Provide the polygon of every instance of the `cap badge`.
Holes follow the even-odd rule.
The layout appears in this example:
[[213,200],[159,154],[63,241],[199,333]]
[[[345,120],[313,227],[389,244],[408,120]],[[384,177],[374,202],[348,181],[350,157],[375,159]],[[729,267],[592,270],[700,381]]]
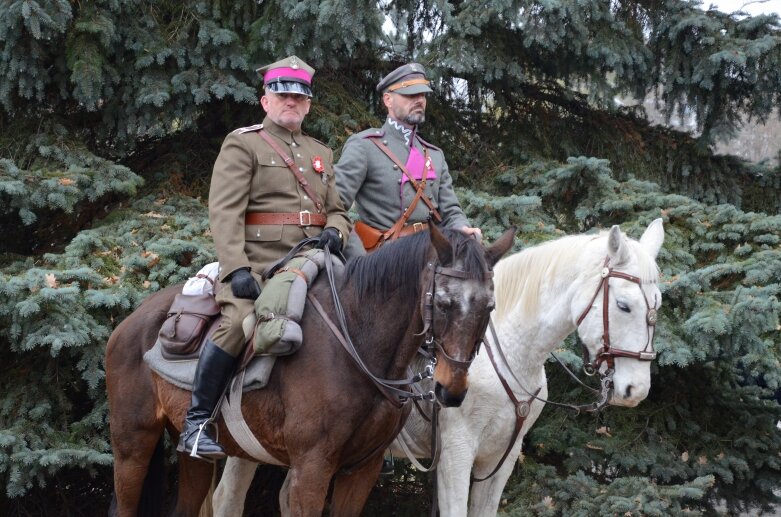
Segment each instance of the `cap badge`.
[[298,61],[296,57],[294,55],[290,60],[290,67],[293,69],[298,69],[299,67]]
[[313,168],[318,174],[322,174],[324,170],[324,167],[322,159],[320,156],[315,156],[312,160],[312,164]]

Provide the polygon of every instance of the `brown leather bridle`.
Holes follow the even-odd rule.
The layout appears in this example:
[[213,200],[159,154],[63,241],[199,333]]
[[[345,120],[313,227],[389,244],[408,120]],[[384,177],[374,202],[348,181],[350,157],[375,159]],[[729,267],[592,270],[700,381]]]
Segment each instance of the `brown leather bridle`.
[[[431,279],[427,290],[422,300],[423,305],[422,310],[424,328],[421,334],[426,333],[426,339],[424,347],[431,353],[431,348],[434,344],[438,353],[434,356],[433,363],[436,364],[437,359],[441,358],[452,367],[467,370],[474,360],[478,352],[489,321],[487,316],[478,335],[480,336],[477,341],[469,358],[465,361],[459,360],[451,356],[445,351],[440,342],[435,339],[433,332],[433,304],[435,289],[435,284],[436,274],[462,279],[467,279],[471,276],[459,269],[443,267],[430,261],[426,266],[431,272]],[[493,278],[493,271],[490,270],[483,273],[483,280],[489,280]]]
[[[614,357],[625,357],[643,361],[653,361],[656,357],[656,353],[653,347],[653,339],[655,332],[655,326],[658,318],[657,309],[650,305],[647,298],[642,290],[642,282],[640,278],[615,270],[608,266],[610,258],[606,256],[601,273],[601,280],[591,300],[584,311],[577,320],[578,328],[593,307],[594,303],[601,289],[603,292],[603,326],[602,347],[597,352],[594,360],[590,362],[590,352],[584,343],[582,347],[584,366],[584,370],[587,375],[593,375],[598,371],[601,364],[605,361],[610,371],[614,370]],[[609,281],[610,277],[623,279],[637,284],[640,289],[647,307],[646,321],[647,325],[647,341],[644,349],[638,352],[613,347],[610,342],[609,325]]]

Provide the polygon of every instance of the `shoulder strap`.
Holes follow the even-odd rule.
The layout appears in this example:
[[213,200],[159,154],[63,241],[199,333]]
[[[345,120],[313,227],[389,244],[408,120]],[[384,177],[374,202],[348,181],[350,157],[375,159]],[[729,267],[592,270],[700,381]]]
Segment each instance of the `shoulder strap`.
[[262,129],[258,133],[272,148],[281,158],[296,178],[298,182],[315,204],[316,209],[320,214],[323,210],[324,204],[318,195],[311,187],[301,172],[296,169],[294,160],[288,156],[270,136]]
[[[373,142],[376,146],[394,162],[407,177],[412,185],[417,190],[416,195],[406,212],[404,213],[394,226],[394,228],[398,225],[399,221],[403,220],[399,226],[399,231],[409,217],[420,199],[427,205],[433,217],[438,224],[442,221],[441,216],[429,198],[424,195],[425,181],[417,182],[409,172],[404,164],[393,153],[389,148],[375,137],[369,137],[369,140]],[[424,162],[427,161],[427,150],[424,150],[425,155]]]

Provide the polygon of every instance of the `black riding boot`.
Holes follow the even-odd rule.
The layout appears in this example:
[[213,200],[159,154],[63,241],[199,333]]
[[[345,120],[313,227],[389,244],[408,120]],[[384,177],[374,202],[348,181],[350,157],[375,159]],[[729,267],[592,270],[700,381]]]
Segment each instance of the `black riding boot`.
[[204,344],[198,362],[194,378],[191,405],[186,415],[177,450],[203,459],[216,459],[225,457],[226,455],[221,445],[215,441],[210,433],[208,424],[213,412],[234,372],[236,359],[220,348],[212,340],[207,340]]

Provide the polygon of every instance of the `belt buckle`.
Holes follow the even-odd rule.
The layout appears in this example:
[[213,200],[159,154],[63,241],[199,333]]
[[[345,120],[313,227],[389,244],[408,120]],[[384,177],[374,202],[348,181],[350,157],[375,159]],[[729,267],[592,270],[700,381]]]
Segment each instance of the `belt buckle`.
[[311,217],[312,213],[307,210],[306,210],[299,212],[299,225],[302,226],[311,226]]
[[412,224],[413,233],[416,233],[424,230],[424,223],[418,222]]

